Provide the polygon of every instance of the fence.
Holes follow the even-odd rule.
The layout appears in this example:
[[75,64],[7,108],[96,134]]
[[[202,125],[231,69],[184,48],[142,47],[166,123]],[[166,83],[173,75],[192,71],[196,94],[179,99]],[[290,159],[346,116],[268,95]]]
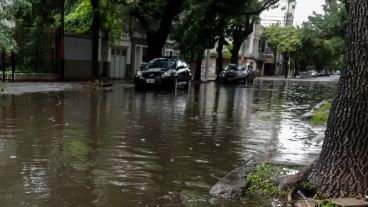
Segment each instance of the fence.
[[[0,51],[0,64],[1,80],[7,80],[22,79],[21,77],[29,76],[30,77],[38,77],[34,74],[57,74],[60,61],[58,55],[58,49],[57,44],[59,40],[58,34],[56,29],[44,27],[36,28],[25,28],[17,27],[16,30],[15,37],[18,49],[16,53],[6,55],[5,53]],[[32,79],[40,79],[38,78],[29,78]]]

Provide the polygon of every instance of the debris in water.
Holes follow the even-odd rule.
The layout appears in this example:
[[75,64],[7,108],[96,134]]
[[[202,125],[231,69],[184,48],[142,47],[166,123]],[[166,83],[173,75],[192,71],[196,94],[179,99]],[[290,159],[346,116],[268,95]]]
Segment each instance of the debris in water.
[[13,156],[8,157],[11,159],[16,159],[17,158],[14,154]]

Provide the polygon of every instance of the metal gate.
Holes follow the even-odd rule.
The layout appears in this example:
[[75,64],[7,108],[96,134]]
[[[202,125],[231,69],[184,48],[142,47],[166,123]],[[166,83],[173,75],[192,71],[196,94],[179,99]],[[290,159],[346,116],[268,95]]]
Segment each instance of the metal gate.
[[126,60],[127,48],[123,47],[113,47],[111,51],[111,61],[109,77],[111,78],[124,79],[126,78]]

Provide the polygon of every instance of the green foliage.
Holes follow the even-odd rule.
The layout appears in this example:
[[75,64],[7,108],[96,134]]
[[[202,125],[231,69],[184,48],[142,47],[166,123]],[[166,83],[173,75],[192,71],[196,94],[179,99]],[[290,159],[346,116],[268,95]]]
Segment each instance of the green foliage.
[[343,63],[344,43],[344,39],[347,22],[347,13],[344,1],[338,1],[333,3],[327,4],[324,7],[324,14],[317,14],[315,13],[310,17],[308,22],[303,23],[302,30],[302,47],[297,51],[299,58],[299,62],[301,62],[304,69],[310,67],[318,69],[325,69],[332,70],[341,69]]
[[272,182],[271,179],[284,174],[281,170],[273,165],[265,163],[261,163],[263,164],[258,165],[255,172],[250,174],[249,178],[250,180],[250,185],[248,189],[248,192],[254,194],[254,193],[259,194],[273,194],[273,195],[277,194],[282,195],[282,194],[278,189]]
[[311,123],[314,125],[317,125],[326,124],[328,120],[329,115],[329,111],[331,108],[331,103],[326,103],[318,110],[314,111],[313,115],[311,119]]
[[14,38],[14,30],[15,26],[14,24],[16,20],[16,15],[20,12],[22,12],[27,13],[31,6],[28,1],[24,0],[13,0],[15,1],[0,0],[0,50],[2,50],[9,54],[10,53],[17,50],[17,44]]
[[[74,1],[67,4],[67,12],[65,16],[65,30],[78,33],[86,33],[90,31],[92,23],[92,6],[89,0],[77,0],[79,1]],[[115,40],[119,38],[123,31],[123,12],[122,2],[118,1],[108,0],[100,0],[100,14],[101,30],[109,34],[110,40]]]
[[74,5],[70,12],[68,12],[65,16],[65,29],[68,31],[79,33],[85,33],[89,31],[91,27],[92,23],[92,8],[91,4],[89,0],[80,0],[78,4]]
[[231,58],[231,52],[229,50],[225,50],[223,53],[223,57],[228,59]]
[[7,87],[7,85],[5,83],[1,82],[0,83],[0,92],[4,92]]
[[334,202],[333,204],[331,200],[327,201],[328,202],[324,201],[320,201],[320,204],[319,202],[318,207],[337,207],[339,206],[334,204]]
[[177,44],[177,48],[180,49],[182,55],[188,60],[192,61],[203,54],[204,50],[208,48],[212,48],[215,44],[216,40],[216,35],[215,30],[217,29],[215,24],[217,24],[215,18],[209,10],[212,6],[210,1],[203,1],[196,4],[192,4],[189,11],[186,12],[186,17],[179,22],[176,22],[175,26],[172,33],[170,37],[175,40]]
[[267,43],[274,51],[278,51],[282,53],[289,52],[293,52],[300,48],[302,45],[301,38],[301,33],[299,29],[291,26],[284,27],[279,24],[272,24],[264,29],[264,35],[266,39]]

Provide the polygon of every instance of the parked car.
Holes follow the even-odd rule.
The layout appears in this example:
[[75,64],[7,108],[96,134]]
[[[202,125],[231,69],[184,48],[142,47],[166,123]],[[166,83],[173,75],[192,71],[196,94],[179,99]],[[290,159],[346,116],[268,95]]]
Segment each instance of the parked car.
[[191,80],[191,74],[187,64],[183,60],[178,57],[165,57],[161,58],[156,58],[152,60],[142,67],[137,73],[135,77],[135,87],[139,89],[146,88],[154,88],[161,87],[159,88],[171,89],[176,87],[174,86],[183,86],[188,88]]
[[316,70],[312,70],[310,71],[311,77],[317,77],[318,74]]
[[219,75],[219,81],[222,83],[241,82],[242,82],[246,84],[253,84],[255,77],[255,73],[253,68],[251,65],[241,64],[231,64],[227,66],[226,67],[224,71],[222,71]]
[[324,69],[320,71],[317,73],[317,76],[329,76],[330,75],[328,70],[324,70]]

